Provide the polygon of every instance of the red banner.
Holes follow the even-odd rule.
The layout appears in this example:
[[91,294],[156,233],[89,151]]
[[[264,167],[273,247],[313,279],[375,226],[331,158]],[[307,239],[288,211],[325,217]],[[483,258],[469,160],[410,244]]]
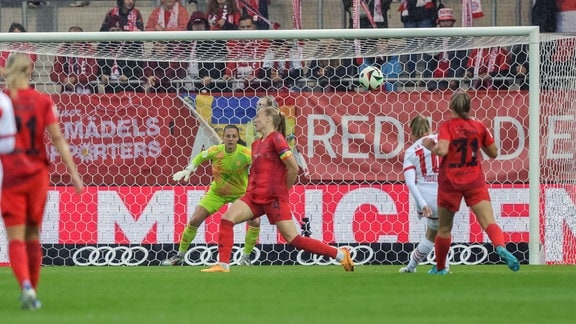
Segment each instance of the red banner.
[[[62,131],[70,146],[71,152],[86,183],[90,185],[166,185],[171,181],[170,176],[176,169],[186,165],[193,144],[197,123],[180,99],[172,95],[161,95],[149,96],[128,93],[115,95],[53,95],[52,98],[57,107],[60,117]],[[63,163],[53,163],[52,184],[69,184],[69,179]],[[49,145],[48,150],[50,159],[54,162],[60,161],[55,146]]]
[[[433,131],[442,120],[450,119],[450,113],[448,108],[449,92],[397,92],[391,93],[371,92],[369,93],[304,93],[296,99],[297,114],[296,131],[298,135],[298,147],[308,165],[311,180],[368,181],[379,181],[394,182],[403,181],[402,168],[404,150],[409,146],[409,121],[418,114],[431,118]],[[497,141],[500,156],[496,160],[484,161],[488,181],[505,182],[527,182],[528,176],[528,97],[526,92],[482,92],[473,95],[472,106],[473,115],[484,122],[492,131]]]

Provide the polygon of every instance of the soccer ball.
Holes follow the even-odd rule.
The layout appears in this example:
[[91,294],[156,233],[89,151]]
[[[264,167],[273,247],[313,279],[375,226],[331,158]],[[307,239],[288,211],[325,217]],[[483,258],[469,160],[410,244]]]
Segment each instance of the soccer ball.
[[361,86],[367,90],[375,90],[379,88],[382,84],[384,80],[384,77],[380,69],[373,66],[368,66],[361,71],[359,75],[359,82]]

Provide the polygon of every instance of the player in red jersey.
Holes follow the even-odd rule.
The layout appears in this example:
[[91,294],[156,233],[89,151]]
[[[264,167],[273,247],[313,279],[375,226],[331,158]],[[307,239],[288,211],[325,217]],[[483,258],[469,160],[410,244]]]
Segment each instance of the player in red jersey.
[[233,203],[223,216],[220,223],[218,247],[219,257],[219,264],[201,271],[204,272],[229,272],[229,263],[233,242],[233,225],[246,221],[266,214],[270,223],[275,224],[287,243],[298,249],[334,258],[339,261],[346,271],[354,271],[354,265],[348,249],[334,247],[317,240],[299,235],[290,211],[289,190],[295,182],[298,174],[298,166],[285,137],[286,122],[284,116],[279,109],[271,105],[266,105],[258,108],[254,123],[255,131],[262,133],[262,137],[256,139],[252,145],[252,163],[247,191],[242,197]]
[[32,71],[32,65],[28,56],[21,54],[12,54],[8,60],[3,73],[7,83],[7,93],[12,101],[17,131],[15,139],[15,147],[12,153],[0,156],[5,173],[2,185],[2,194],[1,209],[8,239],[8,253],[12,270],[22,290],[21,301],[23,308],[33,310],[42,307],[35,295],[39,279],[42,257],[39,235],[47,196],[49,181],[49,163],[44,142],[44,135],[47,130],[53,144],[56,148],[69,173],[76,192],[80,193],[84,186],[74,163],[67,143],[60,130],[54,105],[49,96],[30,88],[29,82]]
[[470,96],[464,92],[457,92],[452,95],[449,105],[453,118],[441,124],[438,131],[438,143],[430,138],[423,139],[423,145],[434,154],[443,157],[438,176],[438,204],[439,226],[435,242],[436,265],[428,273],[433,274],[447,274],[445,267],[445,262],[451,243],[451,231],[455,212],[459,209],[462,197],[475,214],[482,228],[487,234],[495,247],[498,254],[506,263],[512,271],[519,271],[519,263],[517,258],[506,249],[502,229],[495,222],[490,197],[481,164],[481,159],[480,149],[491,158],[496,158],[498,154],[493,136],[485,125],[470,116]]

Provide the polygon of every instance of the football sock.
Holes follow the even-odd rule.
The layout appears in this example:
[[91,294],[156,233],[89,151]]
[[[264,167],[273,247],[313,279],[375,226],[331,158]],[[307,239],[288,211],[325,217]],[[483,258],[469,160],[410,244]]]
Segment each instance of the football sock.
[[[337,259],[338,249],[334,247],[317,240],[308,237],[304,237],[298,234],[289,244],[297,248],[298,249],[303,250],[317,254],[326,256]],[[341,261],[342,258],[337,261]]]
[[413,270],[417,267],[420,262],[422,262],[433,249],[435,244],[431,241],[425,238],[423,238],[414,251],[411,255],[411,257],[407,267],[412,270]]
[[234,223],[224,219],[222,219],[220,223],[218,243],[219,262],[222,264],[229,264],[231,256],[232,246],[233,246],[234,234],[233,229]]
[[251,254],[252,251],[258,239],[260,230],[260,227],[256,227],[248,226],[248,227],[245,238],[245,244],[243,249],[243,253],[247,255]]
[[445,269],[447,256],[448,255],[451,243],[451,237],[445,238],[444,238],[437,236],[435,240],[435,247],[436,265],[436,269],[439,271]]
[[25,283],[30,283],[30,277],[28,257],[26,251],[26,245],[23,241],[19,240],[11,240],[9,243],[9,253],[10,265],[14,275],[22,289]]
[[182,235],[179,246],[179,253],[185,253],[188,249],[191,243],[194,239],[197,233],[198,227],[193,226],[189,224],[187,224]]
[[491,223],[493,224],[488,225],[485,231],[490,239],[494,246],[498,247],[499,246],[505,246],[503,233],[500,227],[500,226],[495,223]]
[[33,288],[37,290],[37,287],[40,275],[40,271],[42,262],[42,249],[40,244],[38,240],[33,240],[31,241],[26,241],[26,249],[28,257],[28,265],[31,283]]

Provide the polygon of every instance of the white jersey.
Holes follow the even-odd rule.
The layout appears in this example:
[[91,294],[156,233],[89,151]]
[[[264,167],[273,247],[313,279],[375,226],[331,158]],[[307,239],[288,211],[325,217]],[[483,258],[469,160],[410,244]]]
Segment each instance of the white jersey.
[[9,97],[5,93],[0,92],[0,154],[5,153],[11,153],[14,149],[16,130],[15,118],[12,103]]
[[437,217],[437,207],[438,171],[440,164],[440,157],[432,154],[430,150],[426,149],[422,144],[422,140],[427,137],[432,138],[437,142],[437,135],[430,135],[421,138],[414,142],[405,152],[403,168],[407,186],[417,205],[418,211],[421,211],[424,206],[429,206],[433,211],[435,217]]

